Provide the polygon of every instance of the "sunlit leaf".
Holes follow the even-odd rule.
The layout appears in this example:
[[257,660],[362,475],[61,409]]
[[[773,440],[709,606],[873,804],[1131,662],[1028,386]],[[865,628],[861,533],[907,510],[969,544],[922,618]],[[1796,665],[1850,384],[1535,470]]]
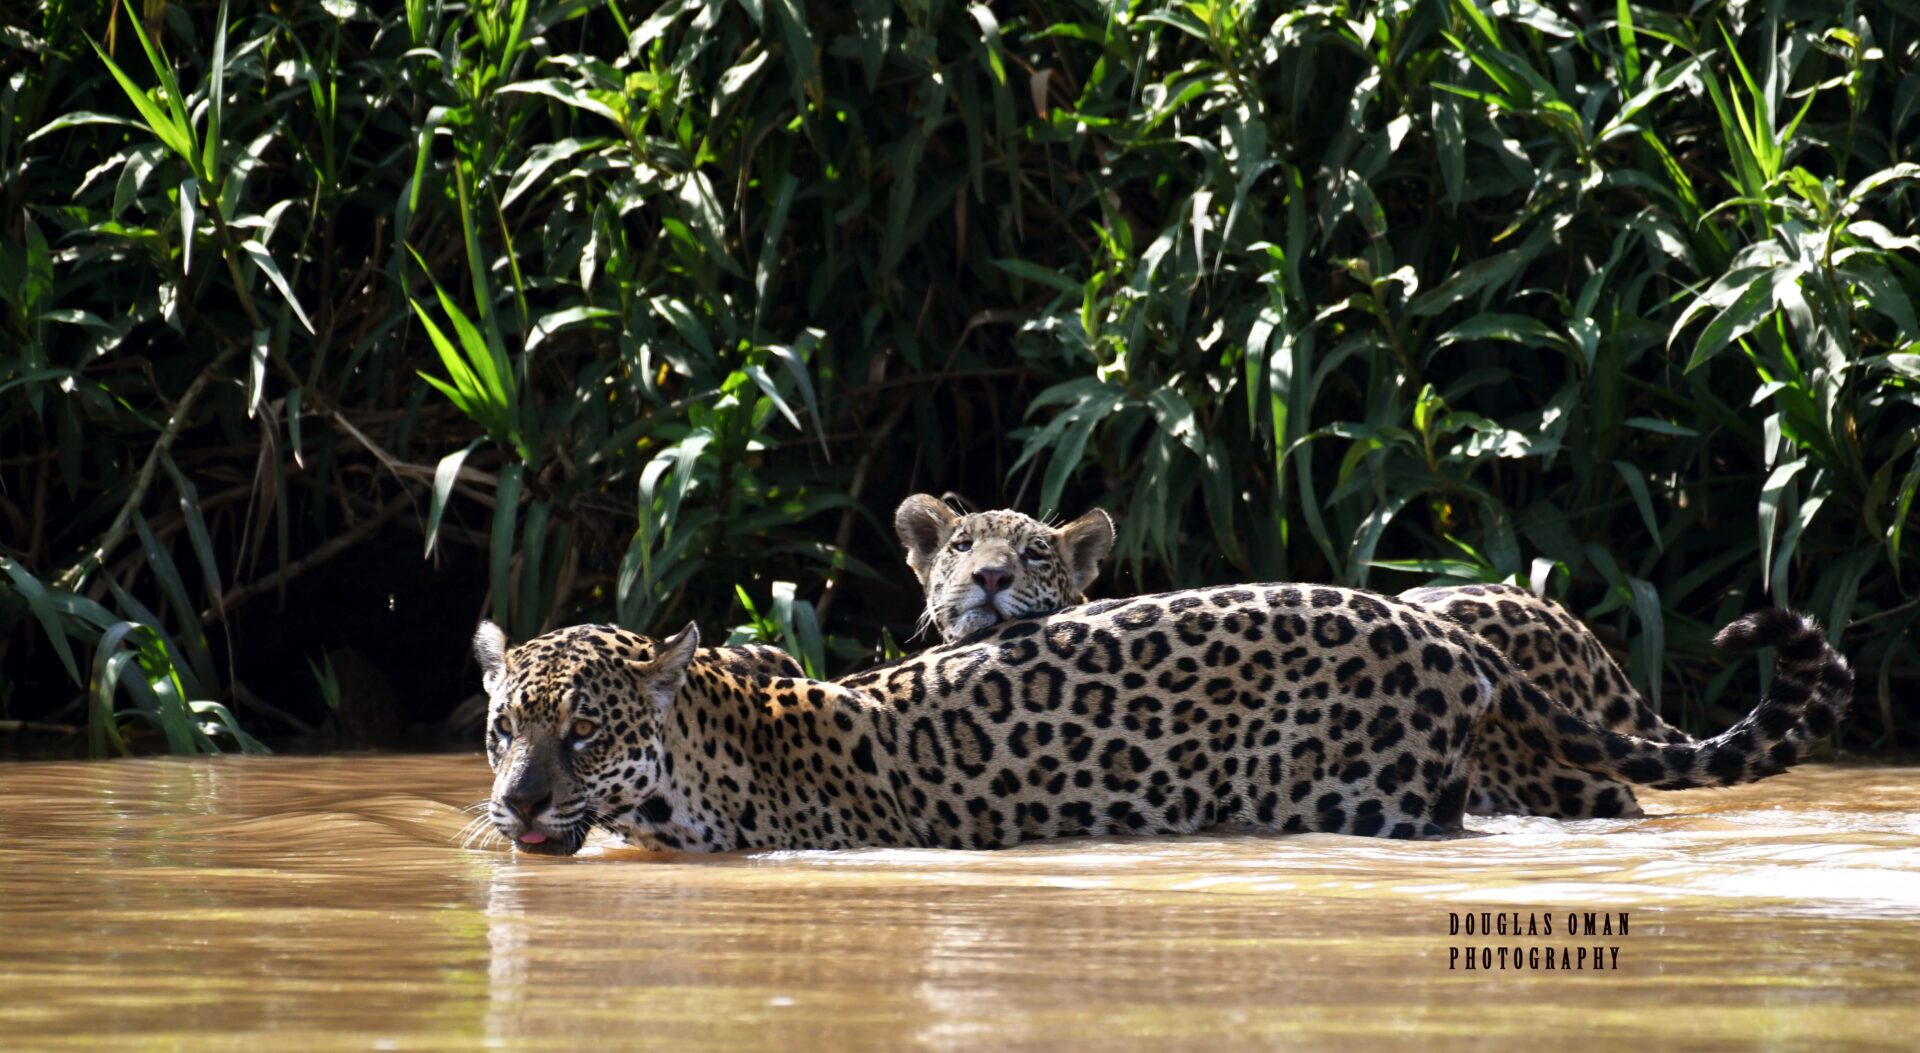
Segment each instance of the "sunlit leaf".
[[242,249],[267,277],[286,301],[303,327],[311,334],[314,330],[311,323],[267,249],[257,241],[249,240],[240,245]]
[[425,555],[431,555],[438,539],[442,518],[465,459],[478,445],[477,441],[442,457],[435,469],[431,501],[425,541]]

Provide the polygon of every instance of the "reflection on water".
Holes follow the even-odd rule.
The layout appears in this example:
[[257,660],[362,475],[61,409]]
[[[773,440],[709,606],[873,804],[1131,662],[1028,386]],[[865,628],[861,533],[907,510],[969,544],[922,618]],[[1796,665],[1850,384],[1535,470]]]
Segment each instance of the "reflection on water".
[[[1150,1047],[1477,1047],[1490,1039],[1597,1048],[1649,1040],[1692,1046],[1907,1045],[1920,1024],[1920,769],[1811,769],[1736,790],[1647,795],[1650,819],[1566,823],[1532,819],[1469,820],[1480,835],[1437,844],[1316,835],[1054,842],[998,853],[887,850],[724,857],[661,856],[596,842],[577,859],[517,858],[497,847],[462,849],[457,839],[488,779],[478,757],[345,757],[0,766],[0,1044],[10,1049],[111,1043],[113,1048],[579,1048],[583,1045],[806,1049],[1080,1045],[1097,1035]],[[1518,949],[1521,962],[1595,946],[1619,954],[1617,971],[1463,970],[1462,955]],[[1554,936],[1450,936],[1451,916],[1482,913],[1554,924]],[[1629,914],[1629,935],[1568,936],[1567,915]]]

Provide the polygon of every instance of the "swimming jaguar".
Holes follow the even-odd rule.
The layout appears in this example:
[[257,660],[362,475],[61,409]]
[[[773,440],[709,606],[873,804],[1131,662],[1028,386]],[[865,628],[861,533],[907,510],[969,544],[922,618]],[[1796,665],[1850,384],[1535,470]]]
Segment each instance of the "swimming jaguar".
[[694,624],[660,641],[613,626],[572,626],[510,648],[499,627],[482,622],[474,643],[489,701],[487,756],[495,774],[489,818],[523,852],[571,854],[596,826],[638,846],[670,850],[831,849],[886,845],[986,849],[1046,838],[1111,834],[1172,834],[1225,829],[1436,838],[1459,832],[1475,774],[1476,744],[1498,727],[1557,764],[1635,785],[1678,788],[1747,782],[1786,771],[1849,704],[1852,674],[1810,620],[1783,610],[1756,611],[1723,629],[1716,641],[1731,649],[1776,648],[1775,677],[1756,709],[1727,732],[1692,744],[1663,744],[1597,728],[1569,714],[1486,640],[1419,604],[1347,589],[1276,584],[1188,590],[1083,605],[1011,622],[834,683],[763,673],[722,650],[703,650]]

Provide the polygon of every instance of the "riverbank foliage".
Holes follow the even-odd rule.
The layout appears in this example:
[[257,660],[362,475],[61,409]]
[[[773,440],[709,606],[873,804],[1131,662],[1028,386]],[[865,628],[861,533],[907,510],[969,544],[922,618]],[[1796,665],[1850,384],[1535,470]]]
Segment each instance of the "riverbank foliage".
[[1098,501],[1121,522],[1109,593],[1239,580],[1323,580],[1395,591],[1435,578],[1536,582],[1623,646],[1636,681],[1696,728],[1746,708],[1760,664],[1720,665],[1709,634],[1744,608],[1781,602],[1818,613],[1861,673],[1851,746],[1910,745],[1920,728],[1915,496],[1920,490],[1920,326],[1915,317],[1920,20],[1898,3],[1230,2],[668,0],[665,4],[407,0],[402,19],[358,0],[294,4],[37,0],[0,28],[0,328],[0,719],[85,727],[97,753],[148,741],[179,752],[230,748],[321,721],[342,701],[322,619],[301,617],[295,589],[371,573],[380,547],[461,578],[410,625],[444,626],[429,666],[445,705],[467,692],[458,641],[482,613],[521,637],[581,618],[784,639],[818,672],[839,674],[910,632],[915,603],[888,528],[890,507],[917,489],[1065,515]]

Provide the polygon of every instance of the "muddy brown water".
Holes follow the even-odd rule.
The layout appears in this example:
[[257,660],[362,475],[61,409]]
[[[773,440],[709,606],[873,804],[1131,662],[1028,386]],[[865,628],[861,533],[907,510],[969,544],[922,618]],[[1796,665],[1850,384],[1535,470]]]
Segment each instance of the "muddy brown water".
[[495,845],[463,847],[458,838],[488,780],[479,756],[345,756],[0,766],[0,1046],[9,1049],[610,1049],[1164,1048],[1551,1047],[1913,1047],[1920,1039],[1920,769],[1812,768],[1738,790],[1648,794],[1650,819],[1572,822],[1514,818],[1469,820],[1479,835],[1437,844],[1320,835],[1052,842],[995,853],[885,850],[708,857],[657,855],[594,841],[575,859],[519,858]]

